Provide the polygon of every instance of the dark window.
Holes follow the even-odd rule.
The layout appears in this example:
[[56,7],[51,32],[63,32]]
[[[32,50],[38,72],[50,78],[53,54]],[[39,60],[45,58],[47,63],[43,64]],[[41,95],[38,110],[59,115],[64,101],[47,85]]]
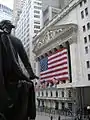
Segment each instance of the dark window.
[[34,24],[40,24],[40,21],[34,21]]
[[62,91],[62,97],[64,97],[64,91]]
[[90,61],[85,62],[87,63],[87,68],[90,68]]
[[42,91],[42,97],[44,95]]
[[88,38],[90,42],[90,35],[88,35]]
[[58,97],[58,92],[56,90],[56,97]]
[[87,28],[89,31],[90,27],[90,23],[87,23]]
[[34,30],[34,33],[38,33],[38,30]]
[[88,80],[90,80],[90,74],[88,74]]
[[52,96],[52,91],[51,93],[51,98]]
[[87,17],[88,14],[88,8],[85,8],[85,13]]
[[62,102],[62,107],[63,111],[65,107],[65,103],[63,102]]
[[69,110],[73,111],[72,110],[72,103],[68,103],[68,106]]
[[85,47],[85,52],[87,55],[88,51],[88,47]]
[[40,92],[38,92],[38,96],[40,96]]
[[48,92],[46,90],[46,95],[48,98]]
[[83,0],[85,4],[87,1],[87,0]]
[[34,15],[35,18],[40,18],[40,16],[38,15]]
[[44,107],[44,101],[42,101],[42,107]]
[[85,24],[83,27],[83,32],[87,31],[86,30]]
[[84,37],[84,43],[87,43],[87,37]]
[[84,13],[85,12],[81,11],[81,16],[82,20],[84,17]]
[[72,97],[72,94],[70,89],[68,92],[68,96],[71,97]]
[[34,28],[40,29],[40,26],[34,25]]
[[55,102],[55,110],[58,110],[59,104],[58,102]]
[[35,13],[39,14],[40,12],[41,11],[34,10],[34,14]]
[[41,9],[41,7],[35,6],[33,7],[36,9]]
[[80,2],[80,7],[82,7],[82,2]]
[[40,105],[40,100],[38,100],[38,108]]

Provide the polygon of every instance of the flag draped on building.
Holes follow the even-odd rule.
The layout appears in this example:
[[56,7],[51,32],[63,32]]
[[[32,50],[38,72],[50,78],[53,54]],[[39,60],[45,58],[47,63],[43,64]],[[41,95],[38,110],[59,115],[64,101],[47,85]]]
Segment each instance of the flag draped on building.
[[68,49],[64,48],[60,50],[55,51],[57,52],[49,56],[45,56],[47,57],[41,59],[40,62],[40,80],[41,82],[45,81],[46,82],[50,82],[54,81],[54,83],[57,83],[53,80],[57,80],[55,81],[60,80],[58,81],[68,80],[69,76],[68,67],[68,57],[67,50]]

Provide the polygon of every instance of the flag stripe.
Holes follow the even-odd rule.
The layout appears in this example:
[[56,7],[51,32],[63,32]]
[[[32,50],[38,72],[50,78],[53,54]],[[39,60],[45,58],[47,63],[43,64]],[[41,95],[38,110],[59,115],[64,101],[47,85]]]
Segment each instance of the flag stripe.
[[67,49],[65,49],[61,51],[58,51],[52,55],[47,58],[50,60],[55,57],[59,55],[63,55],[64,52],[67,53]]
[[69,73],[67,72],[61,72],[63,73],[59,73],[52,75],[54,74],[49,75],[45,77],[41,77],[41,79],[45,79],[58,76],[67,75]]
[[54,61],[62,59],[61,60],[63,59],[61,58],[67,57],[67,54],[62,55],[64,56],[60,56],[53,58],[55,59],[49,60],[48,58],[48,64],[52,63]]
[[66,53],[68,52],[64,52],[64,53],[56,55],[57,56],[54,56],[51,58],[48,57],[49,62],[50,61],[56,58],[61,57],[68,54]]
[[68,72],[68,68],[67,70],[65,69],[61,71],[56,71],[51,74],[52,73],[42,75],[41,78],[46,77],[53,75],[54,76],[58,74],[65,73],[63,72]]
[[64,61],[65,60],[66,62],[67,58],[68,57],[63,57],[63,58],[56,60],[54,60],[50,63],[48,63],[48,67],[49,66],[55,63],[56,64],[57,62],[57,64]]
[[56,68],[49,69],[46,71],[41,72],[40,75],[43,75],[45,73],[46,75],[49,71],[50,72],[54,71],[58,69],[58,70],[61,69],[62,71],[62,69],[67,67],[68,69],[67,64],[63,64],[65,65],[54,67]]
[[45,73],[40,73],[40,75],[48,74],[51,73],[61,71],[67,69],[68,69],[68,67],[64,67],[62,68],[55,69],[53,70],[45,72],[47,73],[43,72]]
[[50,67],[47,69],[57,68],[55,67],[61,66],[67,64],[67,60],[66,62],[60,63],[57,64],[56,62],[56,65]]
[[59,50],[55,53],[52,55],[47,57],[47,60],[46,58],[42,59],[41,64],[39,65],[41,65],[40,80],[43,81],[47,81],[48,82],[49,81],[53,81],[55,77],[55,79],[63,80],[67,80],[69,78],[68,71],[68,58],[67,49],[65,48],[60,50]]

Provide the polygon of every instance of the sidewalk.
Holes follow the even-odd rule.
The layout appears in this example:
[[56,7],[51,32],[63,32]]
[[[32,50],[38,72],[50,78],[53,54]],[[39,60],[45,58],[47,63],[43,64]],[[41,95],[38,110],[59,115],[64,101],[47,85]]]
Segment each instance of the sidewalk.
[[[58,115],[50,114],[42,112],[41,114],[41,112],[39,113],[38,111],[37,115],[36,120],[50,120],[50,116],[53,116],[53,120],[58,120]],[[73,118],[66,116],[60,116],[61,118],[61,120],[73,120]]]

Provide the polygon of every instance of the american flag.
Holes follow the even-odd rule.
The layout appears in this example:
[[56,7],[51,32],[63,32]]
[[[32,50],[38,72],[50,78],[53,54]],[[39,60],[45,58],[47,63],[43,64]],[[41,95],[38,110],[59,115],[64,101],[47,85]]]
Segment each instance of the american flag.
[[68,80],[69,76],[68,71],[68,58],[67,49],[65,48],[60,49],[62,50],[58,50],[53,54],[51,55],[41,59],[40,62],[40,80],[41,82],[44,81],[48,82],[53,81],[54,77],[57,81],[57,79],[61,81],[64,80]]

